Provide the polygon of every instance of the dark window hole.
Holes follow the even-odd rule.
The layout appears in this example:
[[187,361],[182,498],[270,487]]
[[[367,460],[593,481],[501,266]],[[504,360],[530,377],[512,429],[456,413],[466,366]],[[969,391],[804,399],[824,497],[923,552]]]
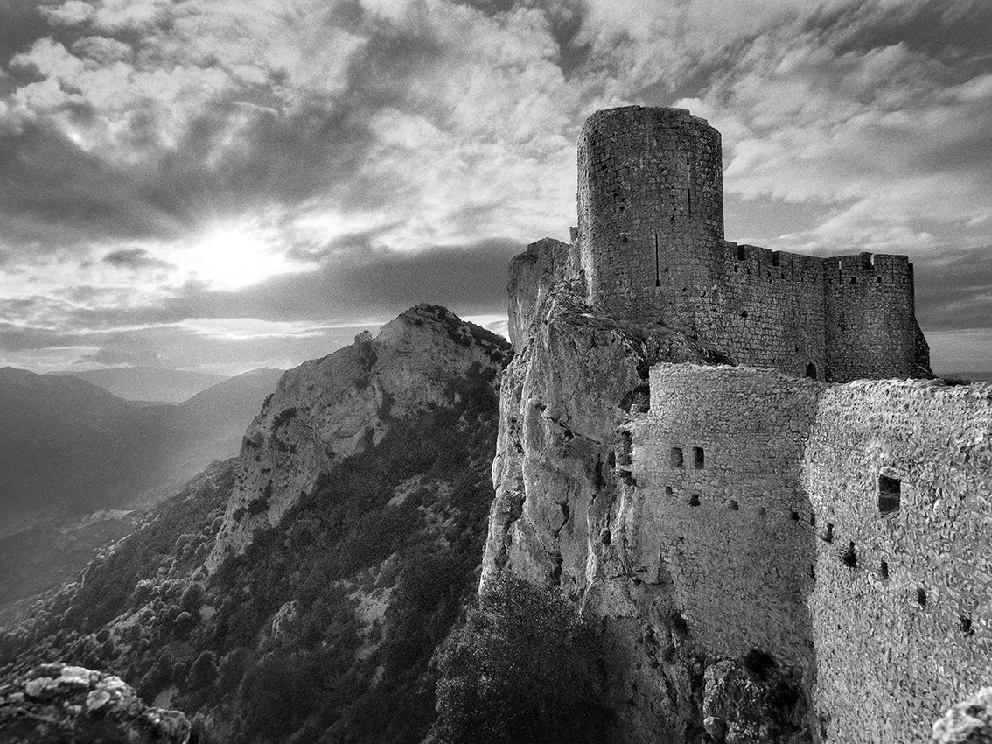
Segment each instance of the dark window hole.
[[688,503],[690,507],[696,507],[700,506],[700,500],[699,496],[694,494],[690,498]]
[[961,630],[964,635],[969,637],[974,635],[974,631],[971,616],[963,614],[959,616],[959,621]]
[[704,453],[703,448],[698,446],[693,448],[694,461],[694,465],[696,469],[700,469],[704,467]]
[[611,530],[606,529],[602,531],[601,540],[602,544],[606,545],[610,545],[612,540]]
[[926,592],[921,586],[917,590],[917,602],[920,608],[925,608],[927,604],[927,597]]
[[843,564],[851,568],[857,568],[857,556],[854,542],[850,542],[848,547],[845,551],[841,558]]
[[884,580],[888,580],[890,575],[888,565],[886,561],[882,560],[880,563],[879,570],[878,574],[880,579]]
[[809,363],[806,368],[805,376],[810,379],[817,380],[817,372],[816,367],[813,363]]
[[752,649],[742,660],[745,668],[761,680],[767,680],[769,673],[775,669],[777,665],[773,657],[767,653],[757,649]]
[[901,482],[897,479],[888,477],[884,475],[879,475],[878,482],[878,505],[879,511],[883,514],[889,514],[898,510],[900,506],[901,494]]
[[683,450],[679,447],[671,447],[670,462],[672,468],[680,468],[684,467]]
[[801,517],[798,511],[791,511],[791,519],[795,522],[799,522]]
[[833,537],[834,525],[828,522],[826,530],[822,537],[823,541],[827,543],[832,543]]
[[730,500],[728,504],[730,510],[735,510],[735,511],[739,509],[739,505],[737,501],[735,500]]
[[672,487],[668,486],[665,487],[665,492],[666,496],[673,496],[674,492]]

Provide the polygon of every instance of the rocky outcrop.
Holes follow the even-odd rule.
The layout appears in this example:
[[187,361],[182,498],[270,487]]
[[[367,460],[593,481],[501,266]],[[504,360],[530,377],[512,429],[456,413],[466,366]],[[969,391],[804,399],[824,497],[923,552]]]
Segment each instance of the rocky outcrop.
[[226,556],[243,552],[256,528],[277,524],[285,514],[333,464],[380,441],[390,421],[432,405],[446,405],[454,396],[448,383],[473,369],[494,374],[496,380],[512,354],[506,340],[459,318],[441,306],[418,305],[384,326],[376,338],[360,333],[353,345],[286,372],[245,434],[241,451],[241,467],[216,544],[207,561],[208,570],[215,571]]
[[185,744],[190,741],[191,724],[182,713],[145,706],[133,690],[119,678],[80,667],[57,664],[43,664],[17,682],[0,686],[0,740],[8,744],[73,744],[80,742],[95,744]]
[[970,698],[951,707],[940,720],[934,723],[932,731],[932,743],[937,744],[992,744],[992,688],[983,688]]
[[720,355],[663,326],[636,327],[607,318],[582,301],[581,280],[573,271],[563,244],[547,239],[531,246],[510,265],[510,335],[517,340],[515,359],[506,371],[501,389],[500,436],[493,468],[495,492],[483,565],[482,586],[505,570],[538,585],[563,589],[602,631],[605,693],[618,721],[618,741],[687,741],[704,734],[699,710],[705,662],[695,658],[692,641],[673,601],[671,580],[638,574],[629,552],[628,535],[636,534],[635,484],[630,472],[630,438],[624,427],[649,405],[648,368],[657,361],[704,363],[721,359]]

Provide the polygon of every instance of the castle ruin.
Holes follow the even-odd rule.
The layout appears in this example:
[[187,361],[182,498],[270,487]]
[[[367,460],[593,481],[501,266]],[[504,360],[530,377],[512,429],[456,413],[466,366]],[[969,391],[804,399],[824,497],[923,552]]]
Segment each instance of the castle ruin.
[[509,332],[518,354],[505,377],[486,572],[507,569],[580,598],[586,612],[598,618],[614,646],[613,698],[628,741],[696,741],[670,723],[696,704],[678,697],[691,684],[676,660],[686,652],[697,669],[762,653],[797,675],[805,707],[803,741],[824,744],[924,744],[931,720],[989,680],[992,629],[992,385],[949,386],[931,376],[928,348],[914,316],[913,268],[905,257],[868,254],[823,258],[776,252],[723,240],[720,133],[684,110],[629,107],[596,113],[585,123],[578,147],[578,222],[570,244],[544,238],[511,263]]
[[722,350],[734,363],[778,369],[790,374],[828,381],[929,376],[929,352],[914,315],[913,267],[905,256],[862,254],[825,258],[780,252],[724,241],[721,134],[704,120],[681,109],[628,107],[596,112],[585,122],[578,146],[578,226],[572,237],[574,259],[584,277],[588,300],[611,316],[637,324],[661,323]]

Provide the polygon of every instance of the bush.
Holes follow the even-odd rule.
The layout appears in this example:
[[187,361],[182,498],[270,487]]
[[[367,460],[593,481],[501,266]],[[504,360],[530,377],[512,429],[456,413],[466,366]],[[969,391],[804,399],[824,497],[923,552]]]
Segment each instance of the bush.
[[429,739],[435,744],[575,744],[606,741],[610,712],[597,701],[602,698],[595,675],[597,652],[594,632],[584,624],[572,605],[558,595],[534,587],[518,579],[501,578],[468,611],[464,625],[448,637],[438,655],[438,666],[441,676],[437,690],[437,717]]

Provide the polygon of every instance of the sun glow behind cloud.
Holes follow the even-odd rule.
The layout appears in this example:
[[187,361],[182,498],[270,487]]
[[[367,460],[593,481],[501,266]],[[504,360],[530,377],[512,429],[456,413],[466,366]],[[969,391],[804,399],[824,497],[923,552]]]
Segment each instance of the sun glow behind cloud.
[[304,271],[313,268],[313,264],[287,259],[285,247],[278,244],[274,236],[259,225],[245,224],[225,224],[214,226],[189,247],[174,248],[169,258],[177,264],[189,279],[203,284],[210,289],[231,291],[245,288],[282,274]]

